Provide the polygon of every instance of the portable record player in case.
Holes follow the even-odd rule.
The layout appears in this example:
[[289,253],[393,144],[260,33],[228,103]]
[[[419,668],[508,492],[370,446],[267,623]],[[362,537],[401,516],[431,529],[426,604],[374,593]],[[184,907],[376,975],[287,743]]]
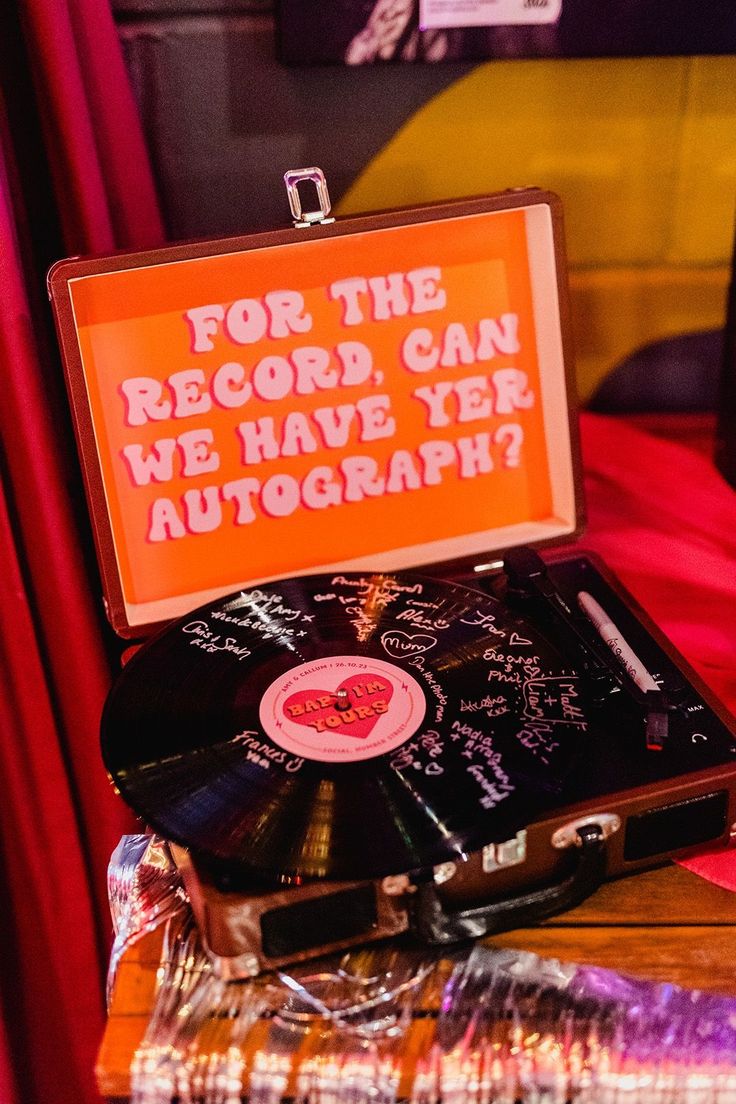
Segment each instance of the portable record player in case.
[[[133,809],[170,842],[205,938],[225,973],[237,975],[410,929],[429,942],[448,942],[532,922],[581,900],[603,880],[656,864],[699,845],[726,843],[736,815],[736,744],[727,715],[602,564],[569,545],[581,534],[583,512],[561,213],[558,197],[535,188],[334,221],[320,171],[286,173],[294,229],[57,264],[49,277],[110,619],[121,638],[150,639],[121,673],[103,719],[103,751],[112,778]],[[317,187],[317,209],[304,212],[299,188],[308,181]]]

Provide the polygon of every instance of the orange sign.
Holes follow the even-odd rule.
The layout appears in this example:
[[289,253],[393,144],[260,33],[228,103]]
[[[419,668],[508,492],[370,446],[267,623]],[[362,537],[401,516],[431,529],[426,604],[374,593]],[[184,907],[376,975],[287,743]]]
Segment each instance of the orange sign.
[[[503,535],[554,512],[540,368],[539,287],[528,240],[528,209],[479,214],[78,277],[68,283],[124,598],[130,624],[159,620],[244,584],[330,567],[401,566],[457,556],[504,543]],[[544,339],[556,351],[559,339]]]

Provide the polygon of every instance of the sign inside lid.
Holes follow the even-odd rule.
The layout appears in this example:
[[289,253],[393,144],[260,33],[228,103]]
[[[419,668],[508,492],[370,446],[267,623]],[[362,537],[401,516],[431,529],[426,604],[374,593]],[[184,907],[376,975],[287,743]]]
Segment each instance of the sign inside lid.
[[261,581],[312,571],[414,566],[573,532],[575,525],[574,489],[551,212],[540,203],[511,210],[489,211],[335,236],[310,236],[287,244],[151,263],[71,278],[68,286],[127,624],[140,626],[179,615],[213,596]]

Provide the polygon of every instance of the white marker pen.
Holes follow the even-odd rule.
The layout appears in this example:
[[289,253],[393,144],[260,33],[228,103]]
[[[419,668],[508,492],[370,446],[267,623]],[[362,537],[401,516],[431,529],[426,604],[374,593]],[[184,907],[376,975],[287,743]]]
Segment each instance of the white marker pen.
[[578,593],[578,603],[601,637],[627,672],[632,680],[641,691],[659,690],[660,688],[654,679],[626,641],[607,613],[588,592],[582,591]]

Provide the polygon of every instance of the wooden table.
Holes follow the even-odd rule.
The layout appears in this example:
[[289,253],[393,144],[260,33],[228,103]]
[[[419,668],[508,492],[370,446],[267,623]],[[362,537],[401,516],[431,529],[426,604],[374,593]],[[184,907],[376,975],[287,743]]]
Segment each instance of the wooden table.
[[[653,980],[674,982],[686,987],[713,990],[736,995],[736,894],[720,888],[674,865],[605,885],[584,904],[533,929],[520,929],[489,940],[490,945],[532,951],[540,955],[574,962],[599,965]],[[111,1013],[99,1053],[97,1076],[101,1094],[115,1101],[126,1099],[129,1089],[129,1068],[133,1054],[143,1035],[153,1001],[161,938],[154,932],[129,950],[120,966]]]

